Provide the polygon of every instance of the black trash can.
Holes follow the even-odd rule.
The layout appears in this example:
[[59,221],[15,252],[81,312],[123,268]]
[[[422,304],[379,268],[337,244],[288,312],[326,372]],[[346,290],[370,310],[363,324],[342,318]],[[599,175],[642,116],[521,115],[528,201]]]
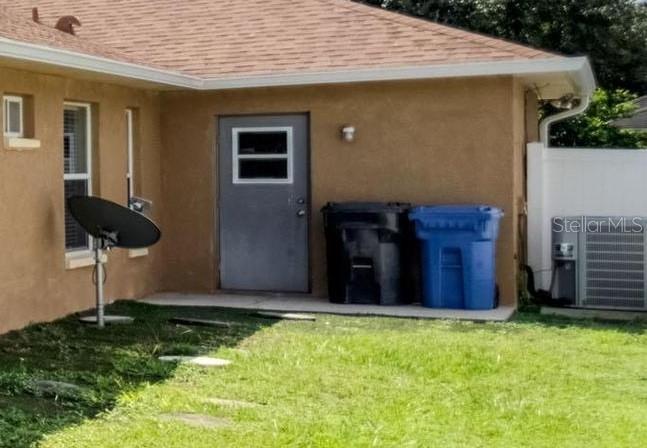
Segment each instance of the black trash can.
[[330,301],[340,303],[393,305],[410,303],[412,294],[409,263],[412,235],[411,226],[406,214],[411,204],[360,202],[338,203],[330,202],[323,209],[327,247],[328,285]]

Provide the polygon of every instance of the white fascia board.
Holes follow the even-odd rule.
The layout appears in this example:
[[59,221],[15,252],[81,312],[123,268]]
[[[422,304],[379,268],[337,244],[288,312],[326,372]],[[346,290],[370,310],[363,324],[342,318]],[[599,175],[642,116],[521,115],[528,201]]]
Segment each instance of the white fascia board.
[[145,81],[168,86],[196,90],[220,90],[245,88],[345,83],[467,77],[510,75],[524,76],[563,73],[571,77],[575,94],[590,95],[595,87],[595,79],[587,57],[558,57],[547,59],[468,63],[391,68],[383,67],[337,71],[234,77],[205,79],[168,70],[159,69],[137,64],[119,61],[72,51],[17,41],[0,37],[0,56],[18,60],[42,63],[56,66]]
[[18,60],[42,63],[67,68],[151,82],[168,86],[190,88],[200,88],[202,84],[202,79],[167,70],[153,68],[143,65],[119,61],[107,58],[35,44],[22,42],[0,37],[0,57],[4,57]]
[[579,60],[581,64],[578,69],[571,71],[573,77],[576,84],[580,89],[579,93],[584,96],[591,96],[597,87],[597,84],[593,70],[588,58],[586,57],[579,57],[577,58],[571,58],[571,60]]
[[595,87],[595,80],[588,59],[584,57],[558,57],[551,59],[467,63],[393,68],[378,67],[378,68],[326,72],[271,75],[263,75],[255,77],[234,77],[223,79],[205,79],[202,90],[216,90],[259,87],[288,86],[379,81],[447,78],[507,75],[515,75],[519,76],[564,73],[572,77],[577,93],[590,94]]

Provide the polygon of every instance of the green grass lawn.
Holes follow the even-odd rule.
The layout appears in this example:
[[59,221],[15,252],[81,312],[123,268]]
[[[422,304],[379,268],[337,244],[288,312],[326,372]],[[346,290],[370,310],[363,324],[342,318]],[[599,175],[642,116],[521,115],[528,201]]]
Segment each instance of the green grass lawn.
[[[246,312],[215,309],[173,309],[119,302],[110,311],[137,317],[136,325],[103,329],[81,326],[72,318],[0,336],[0,447],[15,448],[36,445],[47,447],[273,447],[295,446],[344,447],[597,447],[647,447],[647,324],[614,324],[542,318],[534,313],[521,313],[513,323],[494,324],[320,315],[316,322],[274,321],[251,317]],[[229,367],[211,369],[161,364],[156,358],[161,354],[211,354],[234,361]],[[63,380],[83,387],[82,393],[65,397],[34,393],[33,380]],[[167,324],[167,318],[180,315],[233,321],[239,324],[227,329],[186,327]],[[229,426],[214,428],[195,427],[164,417],[171,413],[193,413],[223,419]],[[250,407],[234,407],[216,403],[213,399],[231,399],[256,404]]]

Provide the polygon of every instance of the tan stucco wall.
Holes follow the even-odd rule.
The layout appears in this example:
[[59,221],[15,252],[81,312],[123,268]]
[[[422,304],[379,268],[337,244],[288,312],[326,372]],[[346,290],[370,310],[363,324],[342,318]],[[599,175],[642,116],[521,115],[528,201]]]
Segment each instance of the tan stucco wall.
[[[224,91],[215,93],[163,93],[161,106],[162,116],[165,241],[163,247],[165,261],[163,286],[166,290],[208,292],[218,288],[218,243],[215,237],[216,219],[216,117],[222,115],[308,112],[311,120],[311,162],[312,200],[311,247],[313,294],[325,295],[325,244],[319,210],[327,201],[364,200],[395,200],[419,203],[490,203],[506,210],[498,248],[498,279],[504,304],[516,301],[516,255],[518,244],[516,227],[523,194],[523,149],[525,141],[524,88],[510,77],[490,78]],[[351,144],[340,141],[340,126],[352,123],[357,129],[356,141]]]
[[[94,291],[91,281],[92,267],[65,270],[63,167],[62,130],[64,100],[93,103],[94,135],[94,193],[122,204],[126,201],[126,127],[124,113],[126,107],[139,108],[140,166],[139,178],[140,194],[154,200],[154,217],[161,217],[159,94],[105,84],[72,80],[56,76],[46,76],[0,67],[0,93],[28,95],[33,101],[33,136],[41,141],[41,148],[28,151],[9,150],[0,139],[0,235],[3,253],[0,259],[0,333],[32,322],[50,320],[72,312],[93,307]],[[155,246],[145,258],[129,259],[126,250],[114,250],[109,256],[106,296],[108,300],[142,296],[158,289],[161,257],[161,249]]]
[[[419,203],[490,203],[506,210],[498,248],[498,275],[504,304],[516,301],[516,260],[525,181],[523,171],[525,141],[533,134],[528,130],[527,97],[522,86],[511,78],[495,78],[242,90],[207,93],[154,92],[0,67],[0,92],[27,96],[33,112],[33,136],[41,141],[41,149],[16,152],[0,144],[0,228],[5,256],[0,259],[0,332],[92,307],[95,301],[90,267],[65,270],[62,131],[63,101],[89,102],[93,105],[94,157],[94,193],[121,203],[125,202],[126,136],[124,108],[138,108],[140,158],[137,162],[137,193],[154,200],[153,217],[161,224],[164,236],[161,244],[151,249],[148,256],[130,260],[126,251],[117,250],[110,253],[107,300],[138,297],[160,290],[210,292],[218,289],[216,222],[216,122],[218,115],[289,113],[310,113],[312,202],[311,249],[313,294],[326,295],[325,250],[320,209],[329,200],[395,200]],[[340,126],[352,123],[357,129],[356,141],[349,144],[340,139]]]

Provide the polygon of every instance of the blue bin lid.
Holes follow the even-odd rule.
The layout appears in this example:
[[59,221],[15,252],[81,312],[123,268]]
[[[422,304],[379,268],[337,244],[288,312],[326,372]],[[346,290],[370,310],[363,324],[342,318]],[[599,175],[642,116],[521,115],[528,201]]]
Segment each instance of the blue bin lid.
[[433,216],[441,217],[446,216],[462,216],[467,217],[468,215],[492,218],[499,218],[503,216],[503,211],[496,207],[480,204],[476,204],[474,205],[446,205],[424,206],[419,206],[412,209],[409,214],[410,219]]

